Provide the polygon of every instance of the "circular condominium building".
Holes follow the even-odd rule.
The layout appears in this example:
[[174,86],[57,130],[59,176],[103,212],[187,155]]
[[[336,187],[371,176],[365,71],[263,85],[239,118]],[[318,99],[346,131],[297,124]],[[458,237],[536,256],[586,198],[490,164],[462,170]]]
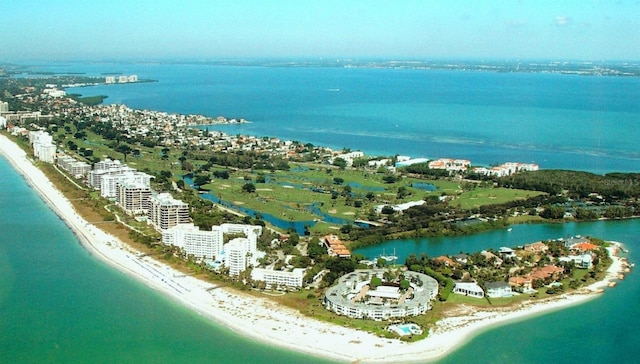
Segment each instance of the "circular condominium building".
[[337,284],[326,290],[324,301],[325,308],[337,314],[360,319],[370,319],[378,321],[419,315],[424,313],[431,308],[431,301],[436,298],[438,291],[438,282],[433,278],[427,275],[415,272],[407,271],[399,273],[404,277],[390,279],[392,280],[386,283],[384,278],[389,278],[387,269],[368,269],[366,270],[357,270],[341,277]]

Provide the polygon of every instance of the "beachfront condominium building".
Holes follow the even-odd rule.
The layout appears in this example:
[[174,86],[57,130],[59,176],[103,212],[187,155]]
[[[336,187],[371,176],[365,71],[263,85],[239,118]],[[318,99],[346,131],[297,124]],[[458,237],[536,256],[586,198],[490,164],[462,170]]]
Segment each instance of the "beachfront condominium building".
[[148,214],[148,218],[147,222],[152,225],[155,229],[160,231],[168,229],[179,224],[189,223],[190,221],[188,204],[180,200],[175,199],[168,193],[161,193],[156,195],[152,195],[149,200]]
[[149,200],[151,196],[151,189],[149,185],[135,180],[127,180],[117,185],[116,198],[116,204],[128,214],[131,215],[147,215],[148,211]]
[[225,264],[229,269],[229,276],[236,276],[247,269],[247,267],[253,263],[254,259],[254,252],[251,251],[251,242],[246,238],[236,238],[224,245],[226,259]]
[[257,249],[257,240],[262,231],[262,227],[258,226],[241,224],[223,224],[219,226],[213,226],[211,231],[206,231],[200,230],[191,223],[186,224],[179,224],[166,230],[162,230],[162,240],[165,245],[173,245],[184,249],[185,253],[192,255],[198,259],[213,260],[217,260],[221,261],[225,260],[224,249],[224,234],[244,235],[247,246],[245,250],[252,256],[257,257],[262,254]]
[[53,137],[46,132],[42,131],[31,131],[28,136],[29,140],[33,147],[34,156],[40,160],[49,163],[54,163],[56,154],[57,147],[53,142]]
[[166,230],[162,231],[162,242],[166,245],[172,245],[183,249],[185,254],[191,255],[200,260],[213,260],[219,257],[223,249],[223,232],[218,226],[214,226],[211,231],[201,230],[192,223],[186,224],[179,224]]
[[251,278],[255,281],[262,281],[266,283],[267,288],[279,288],[283,287],[297,289],[303,287],[303,280],[306,269],[302,268],[295,268],[290,271],[286,270],[277,270],[261,268],[254,268],[251,272]]
[[61,168],[66,171],[74,177],[79,179],[87,176],[91,169],[91,166],[87,163],[76,159],[61,152],[60,152],[56,159],[56,164]]
[[[128,171],[132,172],[136,170],[120,163],[121,161],[108,159],[95,163],[92,171],[90,171],[88,178],[88,184],[92,187],[97,190],[101,190],[102,181],[104,176],[120,174]],[[114,187],[114,193],[115,191],[115,185]]]
[[116,198],[119,184],[135,184],[146,187],[150,187],[150,182],[153,177],[150,175],[135,170],[125,166],[126,168],[124,171],[119,173],[114,170],[109,171],[101,176],[100,189],[102,197],[109,198]]
[[257,241],[258,237],[262,234],[262,227],[258,225],[236,224],[225,223],[220,225],[219,227],[212,227],[221,229],[223,234],[243,234],[248,239],[250,244],[249,249],[252,253],[257,251]]

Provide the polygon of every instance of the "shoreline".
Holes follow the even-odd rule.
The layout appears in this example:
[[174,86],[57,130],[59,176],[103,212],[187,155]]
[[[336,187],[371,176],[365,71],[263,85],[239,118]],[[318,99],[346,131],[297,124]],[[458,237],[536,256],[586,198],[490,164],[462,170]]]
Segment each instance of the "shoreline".
[[322,358],[347,362],[387,363],[392,362],[434,361],[460,347],[471,338],[491,328],[583,303],[595,298],[622,269],[621,260],[612,254],[613,262],[603,280],[572,293],[567,293],[546,300],[524,301],[516,308],[477,310],[452,317],[446,317],[437,322],[427,338],[413,343],[379,337],[369,333],[339,326],[309,318],[290,308],[281,306],[267,299],[257,298],[188,276],[160,262],[142,255],[117,239],[90,224],[77,214],[70,203],[29,159],[23,150],[4,135],[0,135],[0,153],[74,233],[86,250],[100,260],[190,309],[204,316],[211,321],[244,337],[298,352],[306,353]]

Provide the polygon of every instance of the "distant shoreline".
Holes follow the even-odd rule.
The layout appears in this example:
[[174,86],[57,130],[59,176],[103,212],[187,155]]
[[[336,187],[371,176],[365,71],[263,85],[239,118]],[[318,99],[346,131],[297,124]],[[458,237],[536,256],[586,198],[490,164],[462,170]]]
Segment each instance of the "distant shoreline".
[[470,338],[492,327],[550,312],[594,299],[621,270],[621,260],[612,254],[613,261],[604,279],[576,292],[564,294],[543,301],[531,300],[520,303],[517,309],[512,308],[483,310],[475,309],[465,315],[444,318],[438,322],[426,339],[412,343],[378,337],[372,334],[315,320],[292,309],[280,306],[271,301],[243,294],[181,274],[163,263],[141,255],[130,247],[87,222],[75,212],[69,201],[61,194],[38,168],[34,166],[20,147],[3,135],[0,135],[0,152],[12,166],[70,228],[78,237],[83,246],[102,261],[159,291],[187,307],[240,334],[279,347],[340,361],[380,363],[426,361],[436,360],[458,348]]

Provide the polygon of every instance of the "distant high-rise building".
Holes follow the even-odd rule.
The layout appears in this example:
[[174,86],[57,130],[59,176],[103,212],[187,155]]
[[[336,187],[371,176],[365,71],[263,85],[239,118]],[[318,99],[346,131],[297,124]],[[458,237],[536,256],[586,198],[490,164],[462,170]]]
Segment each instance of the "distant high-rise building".
[[3,112],[8,112],[9,110],[8,102],[6,102],[0,101],[0,113]]
[[115,76],[106,76],[105,79],[105,83],[108,84],[113,84],[117,81],[116,80]]

